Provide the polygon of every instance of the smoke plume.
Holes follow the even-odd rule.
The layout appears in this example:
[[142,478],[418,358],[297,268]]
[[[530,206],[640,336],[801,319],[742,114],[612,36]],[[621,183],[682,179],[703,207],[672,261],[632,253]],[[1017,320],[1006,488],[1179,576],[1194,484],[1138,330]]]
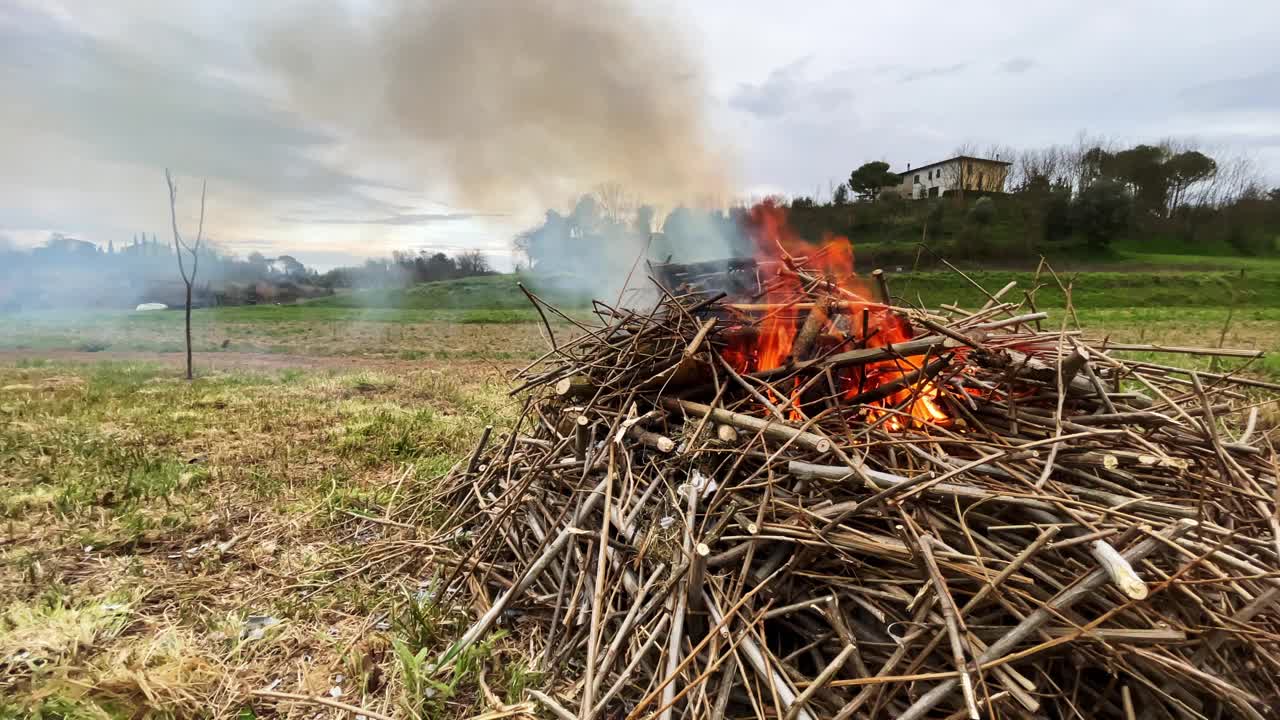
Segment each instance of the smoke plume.
[[621,183],[634,198],[668,206],[727,195],[728,175],[724,152],[712,142],[705,116],[706,93],[700,66],[675,24],[644,14],[624,0],[583,3],[560,0],[443,0],[429,3],[397,0],[369,5],[377,15],[344,15],[313,5],[272,32],[261,51],[270,66],[278,71],[297,109],[360,140],[376,142],[382,159],[411,165],[425,184],[439,179],[442,171],[458,203],[477,209],[527,213],[547,207],[563,207],[573,196],[607,182]]

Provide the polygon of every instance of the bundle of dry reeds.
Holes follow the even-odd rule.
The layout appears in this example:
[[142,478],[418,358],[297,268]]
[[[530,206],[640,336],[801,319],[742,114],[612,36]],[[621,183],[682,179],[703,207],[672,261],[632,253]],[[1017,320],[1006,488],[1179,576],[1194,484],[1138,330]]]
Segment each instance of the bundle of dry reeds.
[[[788,292],[736,298],[666,273],[662,299],[646,312],[596,305],[597,326],[565,317],[581,331],[518,376],[525,407],[513,432],[491,442],[487,430],[470,458],[446,477],[436,496],[448,516],[436,538],[459,552],[442,579],[446,590],[474,605],[479,619],[439,659],[442,663],[502,626],[531,651],[548,676],[534,698],[558,717],[836,718],[1011,717],[1270,717],[1280,705],[1280,524],[1277,519],[1277,463],[1257,413],[1279,387],[1242,376],[1122,359],[1117,351],[1145,350],[1251,358],[1254,352],[1091,343],[1080,331],[1047,331],[1029,293],[1018,303],[1003,301],[1012,288],[988,294],[982,308],[925,310],[891,305],[885,288],[863,297],[791,257],[781,270]],[[777,277],[755,285],[775,291]]]

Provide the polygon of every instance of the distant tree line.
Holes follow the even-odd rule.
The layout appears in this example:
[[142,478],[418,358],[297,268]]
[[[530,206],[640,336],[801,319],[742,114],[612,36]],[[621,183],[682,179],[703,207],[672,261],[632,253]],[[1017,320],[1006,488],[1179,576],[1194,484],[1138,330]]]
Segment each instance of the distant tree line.
[[[929,244],[962,257],[1027,257],[1077,246],[1097,253],[1124,238],[1151,248],[1222,249],[1249,255],[1280,253],[1280,188],[1267,189],[1249,156],[1215,152],[1186,141],[1167,140],[1157,143],[1126,146],[1109,139],[1080,135],[1074,143],[1018,151],[1004,146],[957,148],[952,155],[1003,158],[1011,162],[1003,193],[974,193],[969,196],[911,200],[898,193],[901,177],[884,161],[865,162],[851,172],[848,180],[834,187],[825,203],[809,195],[786,199],[790,207],[803,213],[843,207],[850,233],[881,242],[899,238]],[[915,236],[901,237],[908,226]]]
[[319,276],[318,283],[326,288],[382,288],[405,287],[413,284],[495,274],[485,256],[477,250],[464,252],[452,257],[442,252],[434,252],[426,249],[416,252],[394,251],[390,259],[369,259],[362,265],[336,268]]
[[[159,240],[155,234],[138,233],[118,246],[112,238],[102,244],[55,232],[40,246],[20,250],[10,242],[0,243],[0,311],[58,308],[119,309],[156,301],[176,308],[184,304],[185,286],[175,270],[173,245]],[[389,259],[368,261],[363,265],[319,273],[289,254],[268,257],[257,251],[241,258],[205,243],[198,250],[200,273],[192,289],[193,307],[289,302],[332,293],[335,288],[395,286],[493,273],[486,259],[478,252],[464,252],[454,257],[425,250],[415,253],[397,252]]]
[[[1256,255],[1280,253],[1280,188],[1266,189],[1249,156],[1213,151],[1189,142],[1171,140],[1127,146],[1111,140],[1080,135],[1074,143],[1022,150],[1001,146],[958,146],[952,155],[999,159],[1011,163],[1001,191],[983,190],[915,200],[900,194],[901,176],[881,160],[861,164],[841,183],[832,183],[825,198],[818,194],[772,198],[790,209],[790,222],[804,236],[817,240],[830,231],[852,238],[861,264],[903,265],[929,261],[933,254],[920,254],[921,243],[941,256],[1016,265],[1032,262],[1042,254],[1092,257],[1119,241],[1154,252],[1230,253]],[[560,275],[593,291],[591,276],[625,277],[640,259],[689,261],[751,254],[743,224],[749,201],[715,209],[679,207],[666,211],[633,200],[614,183],[579,197],[570,211],[548,210],[542,222],[515,237],[514,246],[530,269],[544,275]]]

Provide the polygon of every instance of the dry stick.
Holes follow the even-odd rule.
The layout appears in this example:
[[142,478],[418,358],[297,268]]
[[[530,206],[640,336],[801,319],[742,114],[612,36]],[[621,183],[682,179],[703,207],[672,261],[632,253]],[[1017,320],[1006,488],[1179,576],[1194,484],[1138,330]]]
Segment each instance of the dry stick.
[[[680,592],[678,588],[671,596],[672,616],[671,630],[669,640],[666,669],[664,675],[664,687],[661,701],[663,709],[659,720],[671,720],[676,689],[675,676],[681,664],[681,646],[684,639],[684,624],[688,595],[687,590],[690,579],[686,576],[686,592]],[[694,527],[699,490],[691,483],[685,483],[687,498],[683,550],[685,558],[689,558],[692,553]]]
[[938,598],[951,646],[953,662],[959,675],[966,704],[969,710],[969,717],[976,720],[980,717],[971,678],[966,664],[964,644],[962,637],[963,626],[953,598],[949,591],[933,554],[931,546],[935,541],[933,537],[926,533],[917,537],[917,544]]
[[793,720],[797,715],[819,691],[823,689],[854,653],[857,647],[852,644],[846,644],[842,650],[818,675],[797,698],[785,716],[785,720]]
[[722,367],[729,375],[737,383],[744,389],[758,402],[770,411],[777,420],[781,421],[785,420],[785,417],[777,406],[749,384],[742,377],[718,352],[715,357]]
[[[708,634],[693,647],[689,655],[678,666],[677,671],[681,670],[699,655],[703,648],[712,640],[716,633],[724,629],[729,618],[735,617],[739,610],[760,591],[766,587],[777,574],[776,572],[763,580],[753,589],[740,597],[730,608],[727,614],[722,614]],[[643,708],[647,707],[657,695],[660,690],[654,690],[649,693],[630,709],[628,717],[634,717]],[[688,566],[684,565],[676,575],[681,575]],[[686,692],[681,690],[680,697]]]
[[605,497],[598,543],[597,570],[591,608],[591,614],[587,647],[587,660],[584,683],[584,693],[581,705],[581,713],[584,720],[589,717],[588,712],[593,703],[593,696],[596,686],[593,680],[599,648],[600,632],[600,624],[602,620],[605,589],[605,578],[609,564],[607,560],[608,542],[616,457],[615,444],[611,443],[609,449],[610,458],[605,480]]
[[807,316],[804,323],[795,337],[790,353],[790,363],[799,362],[805,360],[820,332],[828,320],[828,304],[824,302],[818,302]]
[[584,414],[579,414],[575,421],[575,459],[581,461],[585,461],[591,438],[590,431],[591,420]]
[[725,718],[727,707],[734,684],[734,680],[739,670],[739,666],[736,651],[727,658],[725,670],[721,673],[720,684],[713,709],[709,717],[714,718]]
[[591,716],[599,715],[607,704],[631,679],[631,675],[650,649],[655,646],[670,621],[670,616],[662,616],[642,646],[634,652],[631,660],[618,675],[617,679],[601,697],[595,707],[591,709]]
[[578,720],[575,716],[567,710],[549,695],[534,689],[526,689],[527,693],[544,706],[554,715],[561,720]]
[[565,547],[578,530],[576,526],[582,523],[594,510],[597,503],[601,499],[610,480],[607,476],[592,491],[567,526],[560,531],[556,538],[530,566],[508,591],[499,596],[491,608],[464,633],[462,637],[443,652],[437,661],[437,666],[441,666],[479,639],[493,624],[514,598],[522,594],[542,573]]
[[913,322],[922,325],[932,331],[975,349],[982,349],[982,346],[972,338],[947,326],[932,320],[922,315],[918,314],[912,317]]
[[[1078,601],[1095,592],[1110,579],[1105,570],[1099,569],[1092,572],[1033,612],[1011,631],[993,643],[975,661],[981,665],[1001,658],[1027,637],[1035,632],[1055,615],[1066,611]],[[1165,542],[1174,541],[1196,526],[1196,521],[1181,518],[1174,525],[1155,536],[1144,539],[1121,555],[1131,564],[1144,558],[1164,546]],[[917,720],[922,717],[952,692],[959,681],[955,678],[949,678],[928,691],[899,716],[899,720]]]
[[661,403],[664,408],[674,411],[678,410],[694,416],[710,418],[712,421],[732,426],[740,429],[763,433],[766,437],[781,441],[794,440],[797,445],[818,453],[827,453],[831,448],[830,440],[814,433],[802,431],[779,423],[690,401],[668,397],[662,399]]
[[717,318],[713,316],[706,319],[700,327],[698,332],[687,346],[683,354],[684,358],[692,358],[698,351],[704,339],[717,322]]
[[1113,546],[1101,540],[1097,540],[1091,543],[1090,547],[1093,555],[1099,564],[1107,571],[1112,583],[1118,587],[1125,595],[1134,600],[1141,600],[1146,598],[1149,592],[1146,584],[1137,574],[1132,567]]
[[474,474],[478,465],[481,456],[490,438],[493,429],[493,425],[486,425],[483,430],[480,438],[471,456],[467,466],[466,474]]
[[517,287],[523,292],[533,305],[537,311],[547,332],[547,338],[552,350],[554,351],[558,350],[554,335],[541,305],[529,291],[525,287],[522,282],[517,282]]
[[[789,708],[797,701],[797,696],[786,677],[775,668],[771,667],[759,646],[744,632],[740,645],[746,659],[762,680],[770,684],[784,708]],[[704,601],[710,611],[713,621],[718,625],[723,624],[725,619],[714,599],[704,592]],[[816,720],[806,708],[801,707],[796,712],[792,720]]]
[[849,351],[768,370],[751,373],[751,377],[766,380],[812,369],[849,367],[863,365],[893,358],[917,356],[948,347],[955,342],[939,335],[934,335],[898,343],[876,347]]
[[376,720],[395,720],[390,716],[328,698],[267,690],[253,690],[249,694],[259,697],[287,700],[303,703],[325,706],[337,709]]
[[1168,346],[1149,344],[1137,344],[1115,343],[1108,341],[1104,341],[1099,349],[1103,351],[1111,350],[1149,352],[1176,354],[1190,354],[1202,356],[1214,356],[1252,359],[1265,358],[1265,351],[1237,349],[1194,347]]
[[660,563],[650,575],[633,600],[632,605],[623,621],[616,631],[614,639],[602,659],[595,682],[596,687],[592,692],[593,696],[598,691],[608,671],[629,635],[633,626],[638,619],[642,608],[647,607],[645,602],[649,592],[659,576],[666,568],[665,563]]
[[882,400],[902,390],[922,382],[926,382],[933,379],[949,365],[953,357],[950,353],[944,355],[913,371],[902,375],[892,381],[884,383],[871,390],[865,391],[843,401],[847,405],[855,407],[859,405],[868,404]]

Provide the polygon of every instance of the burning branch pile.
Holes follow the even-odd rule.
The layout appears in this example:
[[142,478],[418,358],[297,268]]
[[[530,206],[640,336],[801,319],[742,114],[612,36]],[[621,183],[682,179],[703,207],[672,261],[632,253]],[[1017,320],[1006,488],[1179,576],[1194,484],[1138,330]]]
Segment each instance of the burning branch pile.
[[915,309],[891,305],[883,282],[860,283],[842,240],[804,255],[771,216],[754,218],[767,254],[752,262],[653,268],[664,287],[662,300],[645,312],[596,305],[603,327],[588,327],[521,374],[524,411],[511,435],[490,445],[487,431],[472,457],[447,477],[437,497],[450,514],[441,535],[460,550],[444,586],[470,596],[481,617],[439,660],[442,664],[501,625],[531,650],[548,676],[536,698],[558,717],[773,717],[777,718],[1134,717],[1138,710],[1179,717],[1268,717],[1280,703],[1280,567],[1276,464],[1256,410],[1275,388],[1259,381],[1118,358],[1108,343],[1090,343],[1077,331],[1047,331],[1029,293],[1017,304],[994,291],[979,309]]

